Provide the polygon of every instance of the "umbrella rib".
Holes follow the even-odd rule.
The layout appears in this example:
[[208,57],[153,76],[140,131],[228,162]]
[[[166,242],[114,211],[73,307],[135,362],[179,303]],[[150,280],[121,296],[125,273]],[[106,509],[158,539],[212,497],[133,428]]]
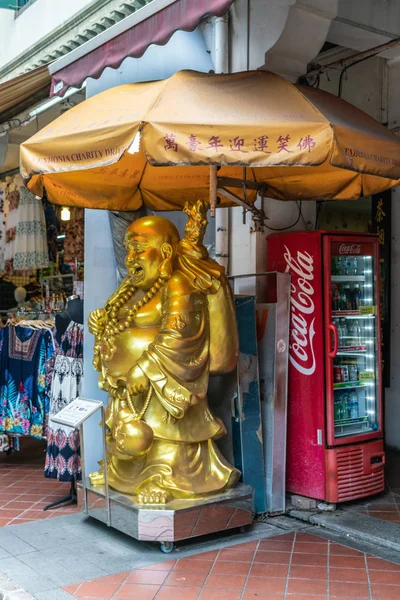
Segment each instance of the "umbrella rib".
[[263,210],[256,208],[255,206],[244,201],[237,195],[227,190],[223,187],[218,186],[217,190],[218,194],[222,195],[233,202],[245,208],[253,213],[254,217],[263,223],[266,219],[266,216]]

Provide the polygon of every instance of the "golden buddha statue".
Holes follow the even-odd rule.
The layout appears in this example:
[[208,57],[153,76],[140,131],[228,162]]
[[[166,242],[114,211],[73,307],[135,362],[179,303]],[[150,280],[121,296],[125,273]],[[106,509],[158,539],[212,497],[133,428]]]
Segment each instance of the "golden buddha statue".
[[[107,466],[108,483],[114,490],[134,496],[135,501],[141,504],[165,503],[174,498],[197,499],[231,488],[237,483],[240,473],[227,462],[213,441],[226,433],[223,423],[210,412],[207,399],[209,375],[231,372],[236,365],[238,353],[237,332],[232,294],[223,268],[210,258],[203,242],[207,222],[205,205],[200,201],[184,209],[189,216],[184,237],[180,240],[176,227],[169,220],[156,216],[142,217],[128,227],[125,237],[127,276],[103,308],[92,312],[89,318],[89,330],[95,335],[94,366],[100,373],[99,386],[110,394],[106,412]],[[88,476],[93,486],[104,484],[104,464],[100,470]]]

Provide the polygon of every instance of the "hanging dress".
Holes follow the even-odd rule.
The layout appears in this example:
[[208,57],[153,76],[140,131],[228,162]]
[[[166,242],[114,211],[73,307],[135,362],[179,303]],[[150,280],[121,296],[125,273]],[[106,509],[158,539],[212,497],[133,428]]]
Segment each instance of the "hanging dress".
[[14,270],[27,270],[45,268],[49,265],[47,244],[46,225],[42,202],[25,187],[20,187],[19,194],[18,221],[16,227],[16,231],[14,249]]
[[4,259],[4,268],[7,274],[12,274],[14,269],[13,265],[15,245],[16,229],[18,218],[19,194],[18,190],[10,191],[8,186],[5,191],[6,197],[6,201],[8,204],[8,211],[6,223],[6,239]]
[[61,231],[65,233],[64,246],[64,263],[70,263],[75,261],[75,259],[79,262],[84,262],[84,210],[80,208],[74,207],[71,210],[71,217],[69,221],[61,221]]
[[57,262],[57,243],[58,223],[55,209],[53,205],[49,203],[49,202],[45,196],[43,199],[43,205],[46,225],[47,235],[47,244],[49,255],[49,262]]
[[52,421],[52,416],[58,413],[63,408],[80,395],[83,381],[83,325],[71,321],[63,335],[53,367],[49,365],[49,371],[52,371],[50,397],[50,415],[47,430],[47,445],[45,469],[45,477],[57,479],[64,482],[77,480],[81,480],[82,475],[80,453],[80,442],[79,431]]
[[6,244],[6,228],[7,220],[9,205],[9,200],[4,190],[0,188],[0,272],[4,271],[4,267]]
[[4,433],[16,435],[26,435],[41,439],[44,435],[49,406],[46,394],[45,375],[45,365],[54,352],[53,335],[48,329],[38,330],[27,327],[11,325],[0,329],[0,433]]

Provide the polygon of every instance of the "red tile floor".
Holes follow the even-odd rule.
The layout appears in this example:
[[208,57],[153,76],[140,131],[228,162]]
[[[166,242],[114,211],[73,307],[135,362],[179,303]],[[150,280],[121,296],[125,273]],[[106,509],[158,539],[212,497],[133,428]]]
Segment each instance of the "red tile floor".
[[60,507],[44,512],[43,508],[56,500],[69,495],[70,483],[61,483],[56,480],[44,478],[43,468],[45,459],[45,446],[39,442],[35,443],[29,441],[21,440],[22,452],[17,452],[9,456],[0,455],[0,527],[70,514],[78,510],[76,505]]
[[77,585],[63,588],[78,599],[115,600],[331,600],[400,600],[400,565],[389,562],[303,532],[298,532],[238,545],[181,559],[172,555],[172,560],[140,569],[100,578]]

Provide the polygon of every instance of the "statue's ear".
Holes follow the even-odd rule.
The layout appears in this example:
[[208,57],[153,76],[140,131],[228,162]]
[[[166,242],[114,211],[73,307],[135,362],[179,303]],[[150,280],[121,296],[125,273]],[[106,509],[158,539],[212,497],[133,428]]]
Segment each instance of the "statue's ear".
[[171,258],[173,253],[173,250],[171,244],[165,242],[161,245],[160,250],[161,254],[163,259]]
[[173,268],[173,263],[172,259],[173,249],[171,244],[164,242],[160,248],[161,255],[163,260],[162,261],[159,268],[159,274],[162,279],[166,280],[170,278],[172,274]]

